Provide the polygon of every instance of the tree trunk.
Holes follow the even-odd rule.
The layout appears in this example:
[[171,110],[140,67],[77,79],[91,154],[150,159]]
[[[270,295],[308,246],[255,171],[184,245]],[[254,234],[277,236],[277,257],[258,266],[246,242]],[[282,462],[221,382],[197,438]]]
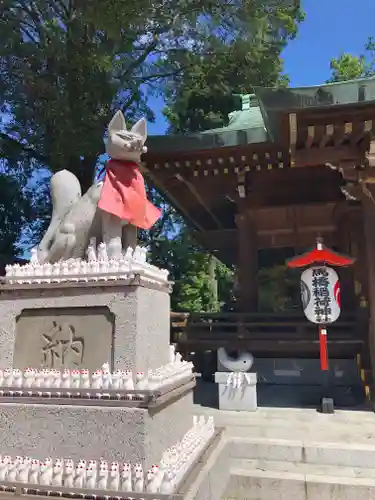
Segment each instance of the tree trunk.
[[94,179],[95,169],[97,161],[97,157],[86,157],[79,160],[75,159],[71,162],[69,168],[77,177],[80,183],[83,195],[90,188],[93,183]]
[[214,304],[219,304],[218,288],[218,284],[216,276],[216,270],[217,262],[215,257],[210,255],[209,266],[210,286]]

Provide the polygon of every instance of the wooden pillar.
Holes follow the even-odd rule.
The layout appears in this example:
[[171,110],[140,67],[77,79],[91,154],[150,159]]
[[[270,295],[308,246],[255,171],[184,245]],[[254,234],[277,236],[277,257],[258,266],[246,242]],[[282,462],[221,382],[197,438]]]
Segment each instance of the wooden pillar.
[[[363,212],[363,219],[365,240],[366,256],[367,284],[368,289],[369,311],[369,345],[371,360],[373,380],[375,380],[375,204],[365,195],[362,200]],[[375,196],[375,189],[370,187],[373,196]]]
[[[348,207],[345,207],[336,214],[336,220],[337,228],[336,239],[338,247],[338,251],[354,258],[351,242],[353,241],[354,234],[353,227],[353,217]],[[353,267],[339,269],[339,273],[341,285],[341,300],[343,311],[355,310],[357,305],[355,290],[354,275],[354,271]]]
[[258,299],[258,281],[257,277],[258,271],[258,250],[255,224],[253,219],[248,211],[242,211],[236,215],[236,222],[238,229],[238,290],[237,303],[239,311],[249,312],[253,312],[257,311]]
[[356,301],[359,307],[364,307],[364,301],[368,302],[368,284],[367,261],[367,256],[366,241],[363,220],[363,209],[352,214],[352,235],[349,254],[356,259],[353,267],[354,275],[354,288],[356,297]]

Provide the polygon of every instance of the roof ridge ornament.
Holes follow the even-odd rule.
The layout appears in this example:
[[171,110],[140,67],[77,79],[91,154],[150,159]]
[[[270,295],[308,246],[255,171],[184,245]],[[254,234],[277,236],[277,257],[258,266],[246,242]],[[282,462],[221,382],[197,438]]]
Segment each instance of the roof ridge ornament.
[[248,110],[252,107],[260,106],[259,105],[259,104],[256,94],[252,93],[250,94],[245,94],[241,95],[242,105],[242,111],[247,110]]

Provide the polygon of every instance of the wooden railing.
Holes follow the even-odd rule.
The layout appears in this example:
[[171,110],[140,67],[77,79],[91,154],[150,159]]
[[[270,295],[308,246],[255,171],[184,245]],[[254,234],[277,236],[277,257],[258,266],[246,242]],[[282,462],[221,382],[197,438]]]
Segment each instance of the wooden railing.
[[[219,347],[246,348],[259,355],[264,354],[284,355],[288,353],[298,352],[302,355],[317,355],[319,351],[317,325],[311,324],[300,313],[241,313],[230,312],[226,313],[171,313],[171,333],[172,341],[177,343],[184,350],[198,350],[215,349]],[[340,320],[328,326],[328,343],[330,351],[337,356],[353,356],[361,351],[366,338],[366,331],[358,320],[356,314],[343,314]]]

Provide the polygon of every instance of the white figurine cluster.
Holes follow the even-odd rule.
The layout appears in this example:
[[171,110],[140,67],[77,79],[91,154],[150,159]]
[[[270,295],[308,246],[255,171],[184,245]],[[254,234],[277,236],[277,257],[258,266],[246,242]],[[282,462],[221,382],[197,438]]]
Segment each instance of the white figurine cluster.
[[32,249],[30,262],[24,265],[15,264],[5,266],[5,281],[10,284],[33,284],[50,283],[108,281],[127,279],[132,279],[135,275],[139,275],[148,281],[162,283],[167,283],[169,272],[147,263],[147,250],[139,245],[134,250],[130,246],[119,260],[108,258],[106,244],[101,242],[96,249],[96,242],[93,238],[87,250],[87,260],[77,259],[70,259],[66,261],[60,261],[53,264],[49,263],[41,264],[38,259],[37,249]]
[[105,460],[79,460],[75,463],[70,459],[56,458],[58,459],[47,458],[40,460],[34,458],[18,456],[14,458],[6,455],[0,457],[0,482],[14,483],[19,482],[34,484],[39,487],[47,486],[71,488],[84,488],[90,490],[104,490],[120,492],[128,492],[173,493],[186,472],[195,462],[200,454],[214,434],[214,424],[213,417],[208,417],[207,421],[202,417],[194,417],[193,426],[178,444],[165,451],[160,462],[160,466],[154,465],[145,475],[142,464],[137,464],[133,466],[129,463],[109,462]]
[[183,380],[192,375],[194,366],[192,362],[184,361],[179,353],[175,353],[175,345],[169,345],[169,363],[158,368],[155,371],[149,370],[146,379],[146,388],[149,390],[160,390],[169,385],[176,384],[181,380]]
[[215,431],[214,424],[214,419],[211,415],[206,420],[204,416],[193,416],[193,426],[185,435],[179,443],[165,451],[160,462],[160,468],[163,479],[158,490],[147,490],[151,492],[158,492],[168,494],[174,493],[177,489],[187,471],[192,467],[213,436]]
[[[147,375],[143,372],[137,372],[134,378],[132,370],[117,370],[111,372],[108,363],[104,363],[101,369],[90,373],[88,369],[74,370],[64,369],[63,371],[52,369],[40,369],[28,368],[23,371],[16,369],[0,369],[0,393],[30,396],[34,395],[41,396],[48,394],[48,390],[55,389],[54,394],[58,397],[69,397],[74,396],[100,398],[106,395],[104,391],[119,391],[118,398],[131,400],[143,397],[142,391],[156,391],[177,383],[192,376],[193,363],[182,360],[180,354],[175,352],[174,345],[169,347],[170,362],[154,371],[150,370]],[[94,394],[82,392],[92,389],[99,391]],[[136,391],[131,393],[126,391]]]
[[240,389],[242,386],[247,385],[251,385],[251,380],[249,374],[244,372],[230,372],[228,376],[226,384],[226,387],[230,387],[233,389]]

